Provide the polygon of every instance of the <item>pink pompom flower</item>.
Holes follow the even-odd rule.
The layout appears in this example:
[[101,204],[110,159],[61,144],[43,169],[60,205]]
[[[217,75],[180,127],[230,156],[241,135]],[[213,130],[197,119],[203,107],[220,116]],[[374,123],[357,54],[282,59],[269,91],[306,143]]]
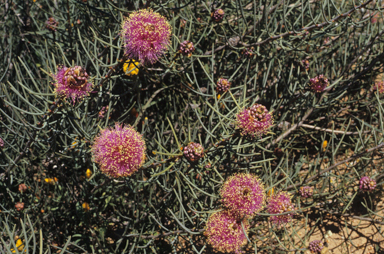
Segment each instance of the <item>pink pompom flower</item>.
[[[205,229],[204,234],[207,238],[208,244],[212,246],[215,250],[226,253],[234,253],[238,254],[241,253],[241,247],[247,243],[247,238],[242,227],[241,222],[236,220],[228,211],[221,211],[212,214],[207,221]],[[242,220],[246,235],[250,226],[247,220]]]
[[327,78],[323,75],[322,74],[314,78],[311,78],[310,81],[310,85],[311,89],[318,93],[323,92],[329,84],[329,82]]
[[324,247],[324,245],[323,241],[319,240],[315,240],[309,243],[309,249],[311,253],[321,253],[321,251]]
[[204,149],[202,145],[198,143],[190,142],[185,148],[184,146],[183,152],[184,156],[191,162],[195,162],[199,160],[200,158],[204,157]]
[[361,178],[359,182],[359,186],[360,190],[364,191],[365,192],[369,192],[374,190],[376,186],[376,181],[373,179],[367,176],[365,176]]
[[229,89],[231,84],[227,79],[223,78],[219,78],[217,82],[217,84],[216,89],[219,94],[221,94],[227,92]]
[[307,186],[302,186],[301,188],[300,186],[299,192],[300,196],[305,198],[309,198],[310,197],[313,195],[313,187]]
[[267,132],[269,128],[273,125],[273,117],[271,113],[266,109],[266,107],[260,104],[255,104],[251,107],[245,108],[236,115],[237,119],[236,123],[242,135],[247,136],[254,138],[255,136],[260,137]]
[[278,214],[282,213],[291,212],[283,215],[273,215],[270,217],[270,221],[274,224],[278,226],[280,226],[289,222],[292,220],[294,209],[295,211],[294,205],[291,201],[291,196],[286,192],[278,192],[278,193],[270,197],[268,201],[267,208],[268,213],[273,214]]
[[130,14],[128,18],[124,19],[122,25],[121,36],[123,40],[125,49],[125,54],[132,58],[138,59],[143,63],[150,63],[152,64],[158,61],[159,57],[165,53],[170,44],[171,27],[166,18],[157,13],[155,13],[151,10],[141,9],[143,10],[136,11]]
[[98,163],[102,172],[107,175],[114,178],[129,176],[136,172],[144,163],[146,156],[145,152],[146,150],[145,142],[141,134],[136,131],[130,126],[126,126],[122,127],[120,124],[116,123],[114,128],[108,128],[101,130],[99,134],[95,139],[91,149],[94,162]]
[[236,174],[228,178],[223,185],[220,191],[220,196],[221,194],[223,204],[230,212],[232,214],[238,218],[248,218],[253,216],[257,213],[264,207],[265,203],[266,196],[264,192],[264,186],[260,179],[256,176],[252,174],[246,174],[242,173],[240,174]]
[[89,80],[89,76],[85,69],[79,66],[76,66],[68,68],[64,66],[59,66],[57,70],[56,74],[52,74],[55,81],[54,85],[55,89],[54,92],[57,96],[62,97],[66,99],[72,99],[73,105],[77,101],[83,99],[84,97],[89,95],[89,93],[92,89],[92,84]]

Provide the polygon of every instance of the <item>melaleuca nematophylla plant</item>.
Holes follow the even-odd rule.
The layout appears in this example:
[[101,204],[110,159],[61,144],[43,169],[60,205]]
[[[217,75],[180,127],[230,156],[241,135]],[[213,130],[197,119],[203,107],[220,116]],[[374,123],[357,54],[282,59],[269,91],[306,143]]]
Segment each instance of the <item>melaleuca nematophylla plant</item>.
[[380,223],[383,176],[381,153],[383,146],[382,103],[384,87],[382,58],[384,22],[381,1],[254,1],[167,1],[49,1],[25,1],[16,5],[0,2],[1,27],[0,104],[0,212],[1,253],[24,253],[58,251],[76,253],[185,253],[262,253],[299,252],[324,253],[332,248],[338,253],[358,251],[353,239],[347,238],[339,246],[331,246],[336,233],[319,234],[328,230],[326,213],[341,219],[338,228],[349,231],[350,221],[345,216],[352,217],[354,229],[361,230],[361,218],[366,228],[376,228]]

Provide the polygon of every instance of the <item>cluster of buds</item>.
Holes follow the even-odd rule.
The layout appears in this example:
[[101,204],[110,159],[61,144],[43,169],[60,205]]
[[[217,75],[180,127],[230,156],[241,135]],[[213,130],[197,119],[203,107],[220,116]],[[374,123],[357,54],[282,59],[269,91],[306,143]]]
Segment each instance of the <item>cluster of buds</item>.
[[225,13],[222,9],[216,9],[215,11],[211,13],[211,18],[212,16],[213,21],[217,22],[221,22],[223,20]]
[[227,79],[223,78],[219,78],[217,82],[217,84],[216,88],[217,92],[221,94],[227,92],[229,89],[231,84]]
[[329,84],[329,82],[327,78],[323,75],[322,74],[314,78],[311,78],[310,81],[311,84],[310,85],[311,89],[318,93],[323,92]]
[[310,64],[308,59],[304,59],[302,60],[301,61],[301,65],[307,72],[309,70]]
[[309,198],[310,197],[313,195],[313,187],[307,186],[302,186],[301,188],[300,186],[299,192],[300,196],[305,198]]
[[183,150],[184,155],[189,161],[194,162],[198,161],[200,158],[204,157],[204,149],[201,144],[191,142],[185,147],[184,148],[184,152]]
[[373,87],[373,91],[377,91],[376,90],[381,94],[384,93],[384,82],[376,82]]
[[272,126],[273,122],[273,118],[270,112],[266,108],[266,107],[260,104],[255,104],[249,108],[246,108],[237,114],[237,125],[240,130],[242,135],[253,137],[258,136],[260,137],[261,135],[266,133],[268,129]]
[[46,28],[49,30],[54,32],[58,26],[58,22],[52,17],[50,17],[46,22]]
[[365,176],[361,178],[359,182],[360,186],[359,184],[360,191],[361,190],[365,192],[369,192],[375,189],[376,185],[376,181],[373,179],[367,176]]
[[195,48],[193,43],[189,41],[185,41],[180,44],[179,51],[180,53],[189,57],[192,56],[192,52],[194,52]]
[[21,185],[20,183],[18,188],[19,192],[24,193],[27,191],[28,187],[23,183]]
[[4,142],[0,137],[0,148],[3,148],[4,146]]
[[309,249],[311,253],[321,253],[321,251],[324,247],[324,245],[323,241],[319,240],[315,240],[309,243]]
[[109,106],[103,106],[99,112],[98,115],[98,117],[102,119],[103,117],[104,119],[105,115],[109,108]]
[[16,210],[19,211],[23,210],[24,208],[24,203],[22,202],[17,202],[15,205]]

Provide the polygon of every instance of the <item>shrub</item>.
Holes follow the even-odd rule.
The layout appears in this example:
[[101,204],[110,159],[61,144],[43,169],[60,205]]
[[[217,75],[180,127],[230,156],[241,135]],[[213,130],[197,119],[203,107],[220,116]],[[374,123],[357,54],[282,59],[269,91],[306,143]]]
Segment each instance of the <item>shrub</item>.
[[[242,1],[60,1],[24,1],[16,3],[1,0],[0,129],[0,190],[1,250],[10,253],[18,251],[16,235],[20,238],[26,253],[42,252],[99,253],[209,253],[215,250],[221,251],[281,253],[288,251],[307,251],[313,229],[306,227],[306,222],[320,223],[325,213],[383,224],[377,219],[382,209],[375,205],[382,196],[383,170],[383,114],[381,88],[383,65],[383,22],[381,1]],[[234,217],[220,193],[224,183],[235,174],[252,174],[265,189],[263,207],[248,205],[254,210]],[[115,155],[128,147],[141,147],[138,154],[126,153],[121,161],[129,172],[116,179],[101,172],[109,172],[103,148],[97,148],[101,136],[109,131],[116,145],[109,152]],[[215,214],[224,214],[236,225],[237,242],[227,248],[219,247],[221,239],[208,221]],[[120,143],[122,132],[112,133],[113,127],[128,128],[138,144]],[[184,158],[184,148],[197,143],[187,153],[194,156],[194,160]],[[285,217],[284,223],[270,227],[269,222]],[[310,186],[311,194],[301,198],[304,186]],[[363,182],[364,191],[359,191],[362,176],[373,180]],[[290,201],[279,202],[279,194]],[[375,181],[375,189],[368,187]],[[297,231],[305,231],[300,238]]]

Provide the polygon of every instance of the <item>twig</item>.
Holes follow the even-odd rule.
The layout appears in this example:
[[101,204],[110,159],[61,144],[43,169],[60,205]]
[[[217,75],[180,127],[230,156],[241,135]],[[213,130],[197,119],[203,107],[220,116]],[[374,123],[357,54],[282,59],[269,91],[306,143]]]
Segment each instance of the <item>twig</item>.
[[[302,124],[301,127],[314,129],[317,130],[324,131],[330,133],[338,134],[353,135],[357,135],[360,133],[358,132],[348,132],[335,130],[324,128],[318,127],[311,125],[306,124]],[[370,131],[364,131],[363,134],[370,133],[372,132]]]
[[309,178],[302,183],[298,183],[291,185],[290,185],[285,189],[288,190],[289,190],[299,186],[303,184],[306,184],[319,177],[323,174],[327,172],[328,172],[334,168],[338,167],[338,166],[346,163],[352,160],[354,160],[363,156],[364,154],[369,153],[378,149],[384,146],[384,142],[372,148],[368,149],[365,150],[365,151],[358,154],[354,155],[347,159],[339,162],[333,165],[313,176]]
[[247,47],[256,46],[260,46],[269,42],[291,35],[295,35],[300,33],[304,31],[307,32],[308,30],[308,32],[313,30],[322,28],[329,24],[337,21],[344,17],[349,17],[351,13],[352,13],[357,9],[363,8],[364,7],[371,2],[373,0],[369,0],[364,3],[358,6],[355,6],[354,8],[343,14],[341,14],[335,18],[330,20],[330,22],[324,22],[320,24],[312,25],[313,26],[304,27],[298,31],[291,31],[278,35],[269,37],[263,41],[255,43],[249,44],[239,42],[244,46]]
[[[279,142],[284,138],[286,137],[297,128],[303,125],[304,121],[310,116],[314,109],[314,107],[309,108],[299,123],[295,124],[277,138],[270,143],[264,148],[268,149],[272,146],[273,146]],[[324,92],[320,98],[318,102],[320,103],[323,98],[328,94],[328,92]]]
[[316,208],[327,213],[338,216],[347,217],[355,219],[364,221],[368,221],[372,222],[376,224],[384,225],[384,222],[377,220],[365,217],[357,216],[349,214],[344,214],[336,212],[332,212],[323,208]]

